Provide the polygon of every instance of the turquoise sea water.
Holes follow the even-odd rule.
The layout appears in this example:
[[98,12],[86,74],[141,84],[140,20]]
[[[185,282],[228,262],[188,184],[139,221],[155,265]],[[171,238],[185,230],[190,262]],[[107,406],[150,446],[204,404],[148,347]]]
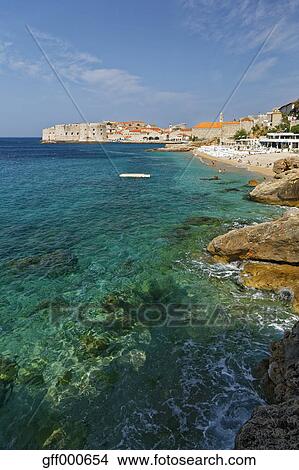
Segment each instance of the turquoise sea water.
[[[1,250],[0,345],[0,448],[42,448],[193,449],[233,448],[236,432],[261,400],[251,369],[266,353],[269,344],[293,319],[289,306],[278,301],[275,295],[242,288],[238,283],[238,267],[213,264],[205,249],[211,238],[233,227],[266,220],[280,213],[281,209],[257,204],[248,201],[246,182],[254,175],[243,172],[225,172],[218,181],[210,179],[216,172],[188,154],[148,153],[142,145],[109,144],[104,147],[114,165],[99,145],[41,145],[37,139],[0,139],[1,184],[0,188]],[[121,179],[115,175],[114,168],[121,172],[151,172],[152,178],[143,180]]]

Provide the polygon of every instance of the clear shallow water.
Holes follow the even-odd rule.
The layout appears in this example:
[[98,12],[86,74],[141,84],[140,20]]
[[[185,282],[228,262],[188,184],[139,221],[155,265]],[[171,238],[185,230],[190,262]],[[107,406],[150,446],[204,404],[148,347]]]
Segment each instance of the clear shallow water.
[[[209,180],[216,172],[194,159],[182,177],[182,172],[191,158],[189,154],[147,153],[142,145],[108,144],[105,148],[119,172],[149,172],[153,178],[144,180],[119,179],[101,147],[94,145],[41,145],[37,139],[0,139],[1,184],[0,189],[1,251],[0,345],[0,448],[127,448],[208,449],[233,447],[236,432],[261,400],[251,370],[268,349],[269,342],[294,320],[288,306],[280,303],[274,295],[242,289],[237,283],[238,267],[213,265],[204,248],[212,238],[232,227],[268,219],[279,213],[280,209],[252,203],[246,199],[246,183],[252,174],[226,172],[218,182]],[[185,313],[174,313],[171,303],[185,308]],[[170,320],[180,320],[182,324],[166,324]],[[157,321],[157,304],[161,318]]]

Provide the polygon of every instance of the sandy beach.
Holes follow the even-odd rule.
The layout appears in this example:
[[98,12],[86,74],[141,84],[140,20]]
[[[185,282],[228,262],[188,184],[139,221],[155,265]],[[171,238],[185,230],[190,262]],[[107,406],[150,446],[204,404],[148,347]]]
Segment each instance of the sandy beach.
[[221,164],[234,166],[236,168],[243,169],[257,173],[259,173],[267,177],[270,177],[274,175],[272,168],[275,161],[280,159],[286,156],[295,156],[299,154],[297,154],[288,152],[288,153],[283,152],[279,153],[262,153],[252,154],[241,157],[237,155],[233,155],[223,157],[221,156],[212,156],[198,148],[192,152],[196,157],[200,158],[203,162],[211,166],[215,166],[221,170]]

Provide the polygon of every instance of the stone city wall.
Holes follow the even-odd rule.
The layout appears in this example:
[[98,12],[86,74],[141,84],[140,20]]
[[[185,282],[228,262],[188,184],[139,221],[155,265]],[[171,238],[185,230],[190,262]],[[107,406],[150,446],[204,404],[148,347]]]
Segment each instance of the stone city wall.
[[107,140],[106,125],[101,123],[80,123],[78,124],[60,124],[53,126],[49,128],[43,129],[42,136],[42,142],[46,143],[65,142],[102,142]]

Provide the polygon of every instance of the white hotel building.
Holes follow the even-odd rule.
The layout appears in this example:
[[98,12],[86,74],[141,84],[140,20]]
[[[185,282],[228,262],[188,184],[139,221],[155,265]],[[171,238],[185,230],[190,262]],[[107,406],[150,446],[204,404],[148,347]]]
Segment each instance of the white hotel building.
[[261,145],[269,148],[273,148],[293,150],[299,149],[299,134],[291,133],[268,133],[266,137],[261,137],[260,140]]

